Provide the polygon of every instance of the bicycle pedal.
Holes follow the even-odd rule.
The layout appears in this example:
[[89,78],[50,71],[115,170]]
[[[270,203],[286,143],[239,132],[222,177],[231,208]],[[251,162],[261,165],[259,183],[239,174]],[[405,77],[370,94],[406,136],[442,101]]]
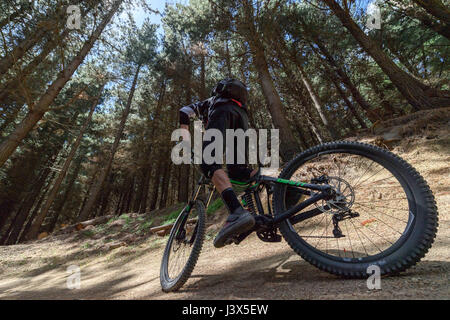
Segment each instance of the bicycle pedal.
[[233,243],[236,243],[236,239],[234,238],[229,238],[225,240],[224,245],[229,245]]

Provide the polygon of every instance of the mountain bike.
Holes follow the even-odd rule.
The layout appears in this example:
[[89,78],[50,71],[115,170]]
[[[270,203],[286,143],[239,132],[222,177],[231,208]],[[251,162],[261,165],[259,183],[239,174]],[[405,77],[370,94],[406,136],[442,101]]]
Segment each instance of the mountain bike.
[[[248,182],[231,181],[234,187],[240,187],[242,205],[254,215],[256,223],[253,229],[229,240],[237,245],[254,231],[260,240],[267,242],[280,242],[283,238],[293,250],[305,260],[321,270],[346,278],[366,278],[368,266],[377,265],[382,275],[395,274],[404,271],[420,261],[432,245],[438,228],[438,212],[433,194],[423,177],[408,163],[390,151],[368,144],[356,142],[338,141],[315,146],[297,155],[285,165],[278,177],[260,175]],[[176,291],[187,281],[197,262],[205,237],[206,210],[215,192],[213,187],[204,201],[199,198],[200,189],[212,183],[202,175],[191,198],[179,215],[170,232],[161,263],[160,280],[163,292]],[[267,205],[262,204],[265,191]]]

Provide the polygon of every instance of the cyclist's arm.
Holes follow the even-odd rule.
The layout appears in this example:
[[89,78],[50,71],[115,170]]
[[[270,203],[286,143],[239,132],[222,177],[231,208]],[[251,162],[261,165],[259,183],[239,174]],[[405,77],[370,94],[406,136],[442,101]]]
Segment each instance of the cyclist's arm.
[[179,112],[180,114],[180,125],[188,125],[189,127],[190,119],[191,118],[198,116],[197,117],[201,114],[200,112],[202,107],[203,101],[199,102],[198,102],[185,106],[182,107]]
[[180,124],[180,128],[186,130],[183,134],[183,140],[189,141],[190,139],[189,130],[190,118],[197,116],[198,117],[202,114],[205,107],[207,107],[206,102],[208,100],[197,102],[187,106],[183,106],[179,111]]
[[212,104],[214,100],[214,97],[211,97],[211,98],[201,101],[185,106],[180,109],[180,125],[185,125],[189,126],[190,120],[190,118],[196,117],[202,119],[203,121],[202,117],[204,116],[208,109]]

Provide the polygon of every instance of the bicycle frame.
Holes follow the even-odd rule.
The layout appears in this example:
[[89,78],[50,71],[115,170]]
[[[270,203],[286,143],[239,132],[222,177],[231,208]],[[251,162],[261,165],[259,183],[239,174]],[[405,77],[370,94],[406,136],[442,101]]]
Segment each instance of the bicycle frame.
[[[284,185],[300,189],[303,193],[312,195],[311,197],[301,202],[282,213],[274,216],[270,223],[271,227],[275,227],[280,223],[288,219],[294,224],[322,213],[319,209],[315,209],[302,213],[301,217],[292,217],[297,213],[312,204],[323,199],[330,199],[334,194],[333,188],[327,184],[313,184],[261,175],[256,179],[248,183],[230,180],[231,184],[244,186],[246,185],[250,188],[261,185],[267,189],[276,184]],[[188,205],[185,209],[188,212],[197,199],[202,186],[212,185],[211,180],[202,175],[199,180],[196,188]],[[206,200],[205,207],[207,209],[217,188],[213,187]],[[254,194],[257,195],[256,200],[259,213],[264,215],[264,212],[261,212],[262,207],[259,195],[260,191],[258,191]],[[318,191],[318,193],[314,193],[306,190],[311,190]]]

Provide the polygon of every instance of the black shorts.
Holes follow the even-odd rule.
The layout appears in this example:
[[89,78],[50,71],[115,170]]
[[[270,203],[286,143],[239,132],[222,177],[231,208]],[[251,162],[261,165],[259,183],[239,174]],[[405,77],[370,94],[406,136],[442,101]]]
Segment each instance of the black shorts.
[[[226,102],[228,103],[217,104],[210,109],[208,116],[208,121],[206,125],[206,130],[211,129],[218,129],[223,135],[224,148],[223,152],[225,152],[226,142],[226,129],[241,129],[245,132],[248,128],[248,116],[246,110],[231,102]],[[238,155],[243,156],[247,159],[246,155],[248,148],[248,139],[246,139],[245,151],[244,155],[238,153],[237,146],[236,138],[233,145],[234,149],[234,159],[233,164],[227,164],[227,169],[229,178],[244,181],[249,179],[252,169],[247,166],[247,164],[237,164]],[[206,177],[211,178],[215,171],[222,168],[222,164],[219,163],[207,164],[202,160],[201,168]],[[213,138],[212,141],[203,141],[203,149],[215,140]]]

